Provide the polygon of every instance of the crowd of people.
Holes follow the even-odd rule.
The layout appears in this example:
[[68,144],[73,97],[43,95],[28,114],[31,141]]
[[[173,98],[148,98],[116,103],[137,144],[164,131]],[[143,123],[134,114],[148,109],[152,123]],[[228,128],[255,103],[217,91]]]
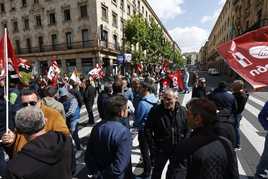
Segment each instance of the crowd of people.
[[[143,172],[138,177],[145,178],[160,179],[165,166],[169,160],[166,179],[238,179],[239,175],[235,150],[241,150],[240,144],[239,125],[248,97],[241,80],[234,81],[229,92],[226,82],[220,82],[215,90],[209,93],[206,89],[206,82],[204,78],[195,77],[192,89],[192,98],[185,107],[181,105],[178,98],[180,93],[171,86],[163,88],[151,74],[141,75],[134,73],[129,78],[121,75],[115,75],[113,80],[103,82],[103,88],[96,86],[92,77],[84,78],[78,83],[65,77],[59,80],[57,87],[50,86],[46,80],[39,78],[35,80],[27,87],[16,84],[11,84],[9,99],[9,129],[5,130],[5,108],[6,98],[3,87],[1,87],[0,98],[0,136],[1,140],[0,155],[0,176],[9,179],[19,179],[54,178],[71,179],[75,172],[77,154],[85,151],[84,159],[89,177],[97,179],[131,179],[136,177],[132,172],[131,150],[133,137],[131,133],[131,129],[137,129],[138,133],[139,148],[141,153]],[[77,132],[80,119],[80,111],[84,104],[88,114],[88,125],[93,127],[86,146],[82,146]],[[257,168],[256,179],[261,179],[267,166],[267,151],[268,145],[266,140],[265,150]],[[268,129],[268,103],[266,103],[259,116],[259,120],[266,130]],[[97,107],[101,121],[96,123],[97,119],[93,116],[93,106],[97,97]],[[188,82],[189,74],[186,78],[187,83],[185,93],[189,92]],[[9,154],[6,160],[4,153]]]

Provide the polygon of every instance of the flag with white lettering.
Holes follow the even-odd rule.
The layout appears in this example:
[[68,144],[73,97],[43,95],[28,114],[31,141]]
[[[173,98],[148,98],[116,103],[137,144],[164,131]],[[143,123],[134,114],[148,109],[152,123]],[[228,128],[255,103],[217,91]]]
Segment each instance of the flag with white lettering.
[[60,69],[57,63],[56,58],[57,57],[53,56],[51,61],[49,69],[47,74],[47,78],[50,80],[52,86],[56,86],[57,84],[58,75],[60,74]]
[[230,67],[243,78],[251,84],[255,89],[264,87],[268,85],[268,26],[249,32],[230,41],[226,43],[220,45],[217,49],[222,56]]

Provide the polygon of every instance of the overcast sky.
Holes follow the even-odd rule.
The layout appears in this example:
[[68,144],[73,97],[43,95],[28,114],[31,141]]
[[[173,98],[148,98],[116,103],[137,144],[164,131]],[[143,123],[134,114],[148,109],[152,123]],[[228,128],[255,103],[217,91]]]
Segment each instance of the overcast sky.
[[147,0],[153,8],[156,13],[173,38],[178,44],[182,51],[183,52],[190,52],[194,51],[198,52],[200,48],[204,43],[207,39],[224,4],[226,0]]

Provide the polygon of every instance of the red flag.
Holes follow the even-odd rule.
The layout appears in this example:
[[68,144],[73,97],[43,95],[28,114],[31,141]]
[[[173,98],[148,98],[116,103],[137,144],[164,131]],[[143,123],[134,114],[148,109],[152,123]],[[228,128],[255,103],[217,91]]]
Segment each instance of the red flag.
[[6,61],[5,56],[5,52],[4,48],[5,44],[5,36],[6,38],[7,51],[7,55],[9,66],[9,71],[15,71],[16,74],[19,75],[19,63],[18,59],[17,59],[11,42],[6,32],[5,32],[3,36],[0,41],[0,78],[4,79],[5,74],[6,66],[5,68]]
[[256,30],[245,34],[234,39],[233,40],[221,45],[217,48],[218,52],[222,55],[231,68],[252,85],[255,89],[263,87],[268,86],[268,26],[264,27]]
[[96,63],[96,68],[95,68],[88,72],[90,73],[87,73],[93,77],[93,79],[102,79],[105,75],[104,70],[103,72],[103,67],[101,65],[97,64]]
[[56,58],[57,57],[53,56],[51,62],[47,75],[47,78],[51,81],[51,85],[53,86],[57,86],[57,82],[58,76],[60,73],[60,68],[59,68],[57,63]]

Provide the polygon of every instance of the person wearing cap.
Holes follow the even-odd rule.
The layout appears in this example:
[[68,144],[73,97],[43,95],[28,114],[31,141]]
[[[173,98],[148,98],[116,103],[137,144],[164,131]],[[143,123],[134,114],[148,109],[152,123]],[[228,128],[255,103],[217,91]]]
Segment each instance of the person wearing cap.
[[135,110],[134,117],[135,115],[133,126],[138,128],[138,136],[139,146],[143,160],[144,165],[144,172],[139,176],[142,177],[146,177],[150,176],[151,172],[151,163],[149,151],[149,146],[144,132],[144,128],[148,115],[148,114],[152,107],[156,105],[158,101],[158,100],[153,93],[154,89],[154,80],[151,78],[146,78],[143,82],[142,80],[140,87],[139,92],[141,96],[141,99],[138,104],[136,109]]
[[65,120],[65,113],[63,104],[59,102],[55,99],[55,97],[57,93],[58,89],[52,86],[50,86],[46,89],[45,96],[42,100],[45,105],[54,109],[58,111],[63,117]]
[[[24,88],[21,92],[21,97],[22,107],[31,106],[36,106],[40,108],[42,110],[47,121],[45,125],[45,130],[48,131],[55,131],[64,133],[65,135],[69,135],[69,130],[64,119],[59,112],[45,105],[40,99],[36,91],[33,90],[28,88]],[[20,151],[24,146],[26,144],[29,142],[25,137],[25,136],[21,134],[16,131],[12,131],[12,127],[8,132],[3,134],[2,138],[1,138],[5,147],[6,151],[9,155],[10,158],[14,157],[15,154]]]
[[67,126],[68,126],[71,132],[73,138],[75,142],[77,151],[78,150],[81,150],[80,141],[78,134],[78,122],[80,119],[80,110],[77,99],[71,94],[69,92],[66,88],[60,88],[59,90],[60,102],[62,102],[64,107],[66,119]]
[[36,106],[26,106],[18,111],[15,118],[16,129],[18,133],[25,136],[25,138],[29,141],[15,157],[8,162],[7,168],[6,179],[34,179],[38,178],[47,179],[71,179],[72,177],[71,169],[72,155],[72,144],[70,136],[65,135],[64,133],[52,131],[47,131],[45,127],[47,120],[44,116],[44,114],[40,108]]

